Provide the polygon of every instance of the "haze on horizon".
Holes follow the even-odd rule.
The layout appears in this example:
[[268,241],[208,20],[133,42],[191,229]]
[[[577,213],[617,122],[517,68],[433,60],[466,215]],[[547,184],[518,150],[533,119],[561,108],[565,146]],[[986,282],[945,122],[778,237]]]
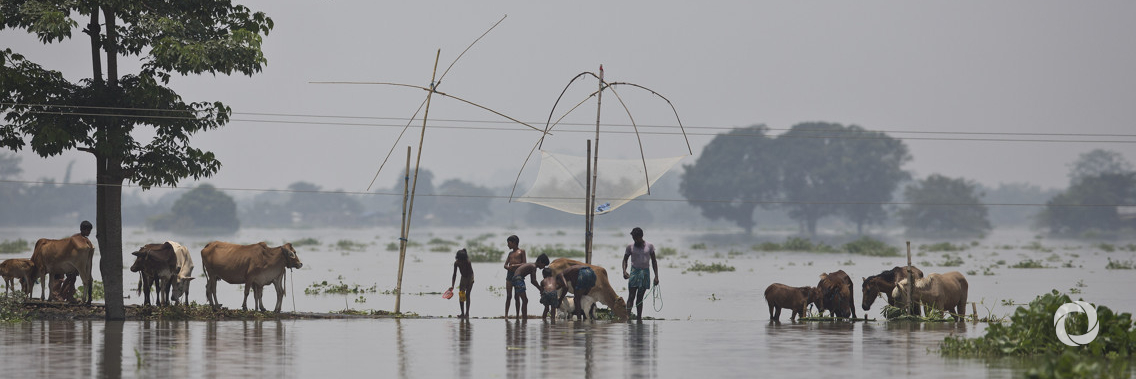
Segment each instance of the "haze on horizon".
[[[1065,188],[1069,163],[1094,148],[1115,151],[1136,163],[1136,74],[1135,24],[1130,22],[1136,4],[1125,2],[1078,3],[1022,1],[992,3],[818,2],[587,2],[411,3],[332,2],[313,7],[294,2],[237,1],[273,18],[276,27],[265,40],[266,70],[252,77],[198,76],[175,78],[171,86],[188,101],[221,101],[234,109],[233,121],[222,129],[195,135],[193,146],[216,153],[224,165],[218,175],[201,181],[222,188],[281,189],[296,181],[308,181],[328,190],[363,191],[426,92],[389,86],[313,84],[317,81],[394,82],[428,86],[437,49],[441,49],[439,75],[465,47],[505,14],[507,18],[457,62],[438,89],[542,127],[555,100],[572,76],[604,65],[607,80],[632,82],[655,90],[672,100],[688,131],[695,158],[714,135],[734,128],[765,123],[776,135],[800,122],[818,121],[854,124],[905,140],[914,158],[906,167],[919,179],[933,173],[970,179],[991,187],[1001,183],[1030,183],[1046,188]],[[490,187],[510,186],[539,134],[484,111],[450,99],[435,98],[430,110],[431,125],[459,129],[428,128],[422,164],[439,181],[454,177]],[[0,31],[4,45],[75,80],[90,76],[89,43],[76,28],[74,40],[45,46],[21,31]],[[681,136],[657,133],[676,125],[669,107],[651,95],[622,88],[620,93],[643,131],[647,157],[675,156],[687,153]],[[25,149],[20,152],[23,181],[62,177],[73,160],[72,182],[93,181],[94,159],[77,151],[44,159]],[[582,156],[588,133],[567,132],[594,128],[596,110],[593,100],[571,114],[545,147]],[[419,120],[395,149],[375,187],[390,187],[405,164],[406,145],[418,147]],[[638,156],[633,135],[604,133],[601,149],[608,158]],[[630,123],[615,97],[604,93],[604,131],[627,131]],[[574,84],[556,112],[558,116],[596,88],[594,79]],[[524,171],[535,175],[537,156]],[[187,179],[182,188],[198,184]]]

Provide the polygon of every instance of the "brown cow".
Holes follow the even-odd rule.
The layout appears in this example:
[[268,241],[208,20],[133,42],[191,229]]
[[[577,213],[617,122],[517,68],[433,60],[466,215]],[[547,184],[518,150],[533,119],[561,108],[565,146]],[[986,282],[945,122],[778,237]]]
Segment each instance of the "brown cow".
[[206,296],[211,306],[219,307],[220,305],[216,297],[217,280],[224,280],[231,284],[241,284],[245,285],[242,309],[247,310],[247,297],[250,289],[254,290],[255,308],[265,312],[262,301],[263,287],[270,283],[275,286],[277,297],[275,312],[280,312],[285,293],[283,283],[285,268],[301,268],[302,264],[291,244],[287,243],[277,247],[269,247],[265,242],[249,245],[243,245],[214,241],[206,245],[201,252],[203,268],[207,278]]
[[[31,258],[36,267],[36,272],[41,284],[41,300],[47,300],[46,289],[50,284],[46,279],[48,275],[56,276],[77,273],[81,278],[86,291],[85,304],[90,304],[92,299],[93,281],[91,272],[93,264],[94,246],[88,238],[79,233],[70,237],[58,240],[42,239],[37,241]],[[52,288],[52,295],[55,295],[56,289]]]
[[871,306],[880,293],[884,293],[887,298],[888,305],[895,305],[894,299],[892,295],[892,291],[898,281],[907,278],[907,267],[911,268],[911,275],[916,279],[924,278],[924,272],[913,266],[897,266],[892,269],[884,271],[876,275],[863,278],[862,289],[862,307],[864,311],[869,311]]
[[0,275],[4,279],[6,286],[5,294],[16,292],[14,288],[14,281],[18,279],[25,298],[30,298],[36,274],[35,265],[30,259],[22,258],[14,258],[0,262]]
[[831,315],[837,317],[849,317],[856,318],[853,295],[853,284],[849,276],[842,270],[838,270],[837,272],[821,274],[817,287],[821,291],[822,297],[822,305],[821,314],[825,310],[829,310]]
[[[960,320],[965,316],[966,305],[968,296],[968,283],[963,275],[955,270],[944,274],[933,273],[915,281],[912,297],[924,306],[924,314],[929,314],[932,309],[938,309],[951,313],[956,322]],[[898,282],[892,294],[900,306],[905,309],[909,309],[910,303],[907,298],[907,292],[908,282],[906,278]]]
[[820,291],[813,287],[808,286],[800,287],[792,287],[779,283],[773,283],[765,291],[764,296],[769,308],[771,321],[778,321],[782,308],[786,308],[792,310],[791,320],[796,320],[797,316],[804,317],[806,314],[807,305],[810,303],[816,304],[819,309],[822,300]]
[[608,279],[607,271],[602,267],[594,265],[589,265],[582,262],[564,258],[559,258],[551,262],[548,267],[552,272],[553,276],[558,275],[565,270],[574,265],[585,265],[591,267],[595,273],[597,278],[595,285],[583,299],[577,299],[574,301],[584,301],[581,304],[581,309],[590,309],[591,316],[594,320],[594,309],[592,307],[596,301],[609,307],[619,320],[626,320],[628,316],[628,312],[625,301],[622,297],[618,296],[611,286]]
[[138,251],[131,253],[137,258],[130,268],[130,272],[140,272],[143,285],[144,305],[150,305],[150,292],[151,286],[157,287],[155,303],[160,306],[169,304],[170,290],[179,272],[178,261],[174,246],[169,242],[159,244],[155,243],[144,245]]

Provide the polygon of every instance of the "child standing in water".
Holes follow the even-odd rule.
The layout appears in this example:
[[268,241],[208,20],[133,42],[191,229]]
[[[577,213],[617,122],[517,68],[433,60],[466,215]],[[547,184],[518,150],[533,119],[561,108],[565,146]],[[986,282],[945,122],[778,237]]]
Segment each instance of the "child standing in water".
[[[507,238],[507,243],[510,250],[504,263],[504,268],[507,270],[505,287],[506,291],[505,314],[507,320],[511,301],[513,300],[513,288],[515,281],[515,272],[518,267],[526,263],[527,259],[525,250],[519,248],[519,236],[512,235]],[[518,298],[517,303],[517,311],[520,312],[520,301]]]
[[459,271],[461,275],[461,280],[458,288],[459,304],[461,311],[459,318],[469,319],[470,293],[474,279],[474,275],[471,263],[468,257],[467,251],[464,248],[457,251],[455,258],[453,274],[449,290],[452,291]]

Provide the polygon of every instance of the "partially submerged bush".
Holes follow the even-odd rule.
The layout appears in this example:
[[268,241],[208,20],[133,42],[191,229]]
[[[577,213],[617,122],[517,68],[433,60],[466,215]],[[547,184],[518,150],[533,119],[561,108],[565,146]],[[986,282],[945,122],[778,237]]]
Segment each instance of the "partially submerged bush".
[[719,272],[736,271],[735,267],[719,263],[705,264],[699,261],[695,261],[686,271],[699,272],[709,272],[714,273]]
[[[953,335],[946,337],[940,345],[940,353],[945,356],[993,358],[1007,356],[1032,357],[1041,358],[1042,366],[1031,370],[1030,375],[1037,377],[1126,377],[1128,363],[1136,352],[1136,333],[1130,313],[1115,313],[1106,306],[1096,305],[1098,335],[1094,340],[1085,345],[1075,347],[1067,346],[1058,339],[1053,326],[1054,315],[1059,307],[1072,301],[1068,296],[1055,290],[1036,298],[1024,307],[1018,307],[1007,323],[990,323],[984,336],[973,338]],[[1079,334],[1088,329],[1089,319],[1082,313],[1069,313],[1066,319],[1066,330],[1073,334]]]
[[876,240],[869,237],[861,237],[861,238],[843,245],[843,249],[849,253],[861,255],[886,257],[901,256],[897,247],[888,245],[882,241]]
[[15,240],[5,240],[2,242],[0,242],[0,254],[14,254],[19,253],[26,252],[31,250],[28,241],[21,239],[17,239]]

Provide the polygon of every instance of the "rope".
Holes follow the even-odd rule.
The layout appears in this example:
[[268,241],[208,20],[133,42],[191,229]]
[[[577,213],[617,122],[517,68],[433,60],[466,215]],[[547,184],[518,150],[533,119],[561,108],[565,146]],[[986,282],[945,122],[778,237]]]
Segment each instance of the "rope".
[[660,312],[663,307],[663,302],[660,285],[656,285],[650,290],[653,302],[653,307],[656,312]]

